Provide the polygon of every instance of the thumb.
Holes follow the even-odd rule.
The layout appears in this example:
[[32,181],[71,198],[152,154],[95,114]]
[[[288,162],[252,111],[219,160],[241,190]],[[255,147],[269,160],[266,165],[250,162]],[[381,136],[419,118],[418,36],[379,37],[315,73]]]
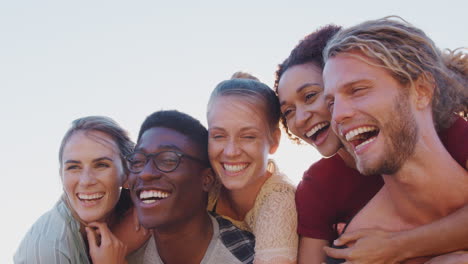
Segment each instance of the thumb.
[[323,249],[327,255],[333,258],[340,259],[345,259],[348,257],[348,253],[349,249],[339,249],[333,248],[326,246],[322,248]]

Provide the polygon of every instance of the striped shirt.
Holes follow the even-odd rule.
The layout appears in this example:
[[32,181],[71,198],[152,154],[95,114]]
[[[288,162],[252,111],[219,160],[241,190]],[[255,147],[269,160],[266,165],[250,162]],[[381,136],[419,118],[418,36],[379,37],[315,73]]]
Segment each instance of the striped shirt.
[[78,221],[74,219],[69,209],[61,198],[52,209],[40,217],[32,226],[23,239],[13,258],[15,264],[52,264],[71,263],[90,264],[88,257],[85,243],[79,231],[80,225]]

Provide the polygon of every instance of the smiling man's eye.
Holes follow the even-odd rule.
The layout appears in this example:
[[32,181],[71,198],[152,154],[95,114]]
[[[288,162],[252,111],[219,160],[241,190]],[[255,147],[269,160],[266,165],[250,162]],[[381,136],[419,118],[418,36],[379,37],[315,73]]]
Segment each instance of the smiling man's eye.
[[306,102],[313,98],[317,95],[317,92],[310,92],[309,94],[308,92],[305,96],[305,100]]
[[366,90],[367,87],[361,86],[356,87],[352,88],[351,93],[353,94],[360,93]]

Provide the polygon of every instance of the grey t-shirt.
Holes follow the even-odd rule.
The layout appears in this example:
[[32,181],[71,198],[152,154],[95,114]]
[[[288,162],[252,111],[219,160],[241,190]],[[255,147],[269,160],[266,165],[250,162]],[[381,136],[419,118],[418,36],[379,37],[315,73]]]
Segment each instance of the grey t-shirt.
[[[210,215],[213,227],[213,235],[209,245],[203,258],[200,264],[210,264],[227,263],[225,264],[251,263],[253,260],[253,253],[248,261],[243,262],[238,259],[229,249],[223,242],[220,233],[220,229],[219,224],[215,217]],[[145,264],[164,264],[159,255],[157,249],[153,236],[148,242],[144,253],[142,263]],[[245,244],[253,241],[246,242]],[[234,225],[232,228],[236,228]],[[253,246],[251,251],[253,252]]]

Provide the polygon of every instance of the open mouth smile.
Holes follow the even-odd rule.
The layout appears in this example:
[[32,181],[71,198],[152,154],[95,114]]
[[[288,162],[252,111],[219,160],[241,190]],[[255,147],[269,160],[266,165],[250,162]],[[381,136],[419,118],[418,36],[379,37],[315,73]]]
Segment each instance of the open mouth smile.
[[243,170],[247,167],[248,167],[249,163],[245,163],[233,164],[222,163],[224,170],[225,170],[230,173],[235,173],[239,172]]
[[326,132],[330,126],[330,123],[326,121],[317,124],[314,126],[307,132],[305,134],[306,137],[309,138],[315,142],[319,136],[320,135],[324,132]]
[[89,201],[96,201],[102,199],[104,197],[104,193],[100,192],[98,193],[90,193],[92,194],[78,193],[76,194],[79,200],[82,201],[86,202]]
[[373,126],[363,126],[346,132],[344,136],[346,140],[347,141],[352,144],[356,152],[357,151],[358,151],[368,144],[372,142],[376,139],[380,132],[380,131],[377,127]]
[[166,191],[155,189],[151,189],[153,190],[142,190],[138,195],[139,199],[144,203],[147,204],[151,204],[161,200],[165,199],[171,195],[171,193]]

